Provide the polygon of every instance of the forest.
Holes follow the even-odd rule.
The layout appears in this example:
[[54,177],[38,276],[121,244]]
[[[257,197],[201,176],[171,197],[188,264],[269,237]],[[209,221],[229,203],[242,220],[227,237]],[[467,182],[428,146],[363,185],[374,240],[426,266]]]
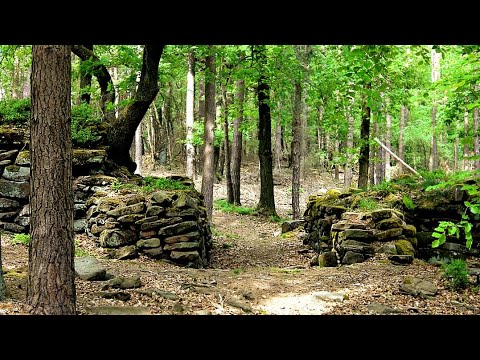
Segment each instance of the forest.
[[[479,314],[480,196],[479,85],[480,46],[469,45],[84,45],[0,45],[0,222],[2,226],[0,253],[0,314],[166,314]],[[95,268],[94,275],[82,273],[85,265]]]

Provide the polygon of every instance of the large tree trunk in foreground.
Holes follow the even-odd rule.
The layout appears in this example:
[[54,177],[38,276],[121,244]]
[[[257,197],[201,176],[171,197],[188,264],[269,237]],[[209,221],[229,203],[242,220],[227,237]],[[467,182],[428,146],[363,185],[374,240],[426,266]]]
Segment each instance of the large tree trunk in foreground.
[[301,113],[302,97],[302,88],[300,82],[296,80],[295,85],[294,108],[292,123],[292,216],[294,220],[300,218],[300,206],[299,202],[300,184],[301,141],[302,133]]
[[32,51],[32,111],[30,133],[31,175],[30,187],[31,229],[31,242],[29,248],[29,268],[28,272],[26,300],[33,314],[63,315],[76,314],[76,302],[74,260],[74,243],[73,220],[74,209],[72,191],[72,163],[71,118],[71,46],[49,45],[34,45]]
[[92,57],[94,61],[93,72],[99,82],[101,93],[101,106],[105,119],[109,124],[109,128],[107,136],[108,148],[108,152],[110,159],[120,166],[126,166],[132,173],[135,169],[136,165],[129,156],[129,151],[136,130],[153,100],[158,92],[158,66],[163,51],[164,45],[145,45],[143,55],[142,69],[140,79],[137,90],[131,102],[127,105],[115,117],[115,112],[113,106],[115,99],[115,93],[111,77],[106,68],[100,62],[93,52],[81,45],[72,45],[72,51],[84,61]]
[[257,89],[259,117],[258,130],[258,138],[259,142],[258,153],[260,165],[260,198],[257,208],[261,213],[276,216],[274,196],[273,173],[273,159],[271,147],[271,116],[269,103],[270,101],[270,90],[265,72],[266,60],[265,46],[254,46],[257,48],[258,64],[260,67]]
[[187,78],[186,111],[186,175],[194,181],[194,154],[193,137],[194,115],[194,92],[195,84],[194,80],[195,70],[195,56],[192,50],[188,55],[188,73]]
[[233,128],[232,158],[231,168],[233,199],[235,205],[241,205],[240,196],[240,176],[242,153],[242,131],[240,128],[243,121],[243,116],[245,92],[245,80],[237,80],[237,91],[235,96],[235,100],[237,104],[237,116],[234,121]]
[[[369,152],[370,148],[369,144],[370,124],[370,107],[367,106],[366,95],[363,95],[362,102],[362,117],[360,139],[361,144],[360,146],[359,167],[358,188],[366,188],[368,184],[369,162]],[[371,84],[367,84],[367,89],[371,87]]]
[[205,115],[204,138],[204,148],[203,167],[201,193],[204,197],[204,202],[209,220],[212,220],[213,204],[213,189],[215,173],[214,154],[214,130],[216,114],[215,93],[215,76],[216,72],[215,61],[215,55],[211,45],[210,47],[211,54],[206,57],[206,66],[207,68],[205,76]]

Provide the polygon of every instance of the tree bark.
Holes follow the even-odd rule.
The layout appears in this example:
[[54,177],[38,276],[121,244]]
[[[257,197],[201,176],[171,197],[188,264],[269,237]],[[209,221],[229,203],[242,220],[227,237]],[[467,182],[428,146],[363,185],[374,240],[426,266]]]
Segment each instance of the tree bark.
[[[353,165],[352,156],[352,151],[354,144],[353,142],[354,138],[354,118],[351,114],[348,118],[348,131],[346,147],[346,152],[347,160],[345,168],[344,177],[344,188],[348,190],[352,183],[353,173],[352,169]],[[349,114],[351,110],[349,107]]]
[[208,218],[212,220],[213,204],[213,189],[215,173],[214,154],[214,130],[216,114],[215,93],[215,76],[216,72],[215,59],[215,54],[213,46],[209,45],[210,53],[206,58],[206,65],[207,69],[205,73],[205,115],[204,138],[204,147],[203,168],[201,192],[203,196]]
[[269,103],[270,101],[270,90],[266,73],[266,65],[267,61],[266,54],[266,50],[264,45],[254,45],[254,51],[256,51],[259,68],[259,74],[257,88],[259,118],[258,129],[258,153],[260,165],[260,199],[257,208],[260,212],[269,215],[276,215],[274,196],[274,191],[272,165],[273,160],[271,146],[271,115]]
[[142,173],[142,164],[143,146],[142,127],[142,123],[141,121],[135,132],[135,161],[136,165],[135,174],[137,174],[141,175]]
[[292,120],[292,215],[293,219],[300,219],[300,206],[299,202],[300,184],[301,141],[302,133],[302,122],[301,118],[302,98],[302,89],[300,81],[296,81],[295,84],[294,107],[294,112]]
[[[408,113],[408,108],[404,105],[402,105],[401,112],[399,131],[398,148],[398,155],[404,162],[405,160],[405,149],[404,134],[406,126],[407,119]],[[404,170],[404,167],[400,162],[399,167],[399,174],[403,174]]]
[[[387,152],[383,152],[383,148],[382,150],[382,154],[384,159],[384,168],[383,172],[385,180],[390,181],[391,177],[391,157],[389,153]],[[388,148],[392,147],[391,146],[391,129],[392,121],[391,114],[387,114],[386,117],[386,130],[385,143]]]
[[5,299],[6,295],[6,286],[4,281],[3,270],[2,272],[3,267],[2,262],[2,254],[1,237],[2,233],[0,230],[0,301],[2,301]]
[[468,111],[465,110],[464,115],[464,136],[463,157],[463,170],[467,170],[467,172],[470,168],[470,160],[468,159],[470,155],[469,150],[468,142],[467,139],[469,132],[469,120]]
[[[87,60],[80,59],[80,95],[78,101],[79,104],[83,102],[90,104],[91,98],[90,90],[92,79],[92,72],[86,69],[87,65]],[[93,44],[85,44],[84,47],[89,50],[93,53]]]
[[[439,160],[438,159],[438,153],[436,128],[437,114],[436,99],[434,99],[432,109],[432,136],[431,151],[429,161],[429,170],[432,171],[438,169]],[[431,77],[432,83],[438,81],[440,77],[440,58],[441,54],[437,52],[433,49],[431,53]]]
[[129,155],[129,149],[134,137],[135,132],[142,119],[159,90],[158,85],[158,66],[163,51],[164,45],[145,45],[143,55],[141,75],[137,90],[131,102],[126,106],[115,116],[114,106],[115,96],[115,92],[111,77],[106,68],[92,52],[82,45],[72,45],[72,52],[84,60],[86,60],[92,57],[94,64],[92,70],[99,83],[101,92],[101,107],[105,120],[110,124],[107,135],[108,147],[108,152],[110,159],[120,166],[125,166],[132,172],[136,169],[136,164],[131,159]]
[[[334,151],[335,157],[339,158],[338,157],[340,153],[340,142],[338,138],[339,137],[338,128],[336,130],[334,145]],[[334,178],[337,183],[340,181],[340,175],[339,177],[340,171],[340,164],[336,160],[334,167]]]
[[454,148],[454,170],[455,172],[459,170],[459,139],[458,132],[457,132],[455,137]]
[[[375,166],[377,162],[377,147],[376,145],[370,146],[369,157],[369,183],[371,186],[375,185]],[[375,121],[373,121],[373,131],[371,135],[373,137],[377,136],[378,130],[378,123]]]
[[32,51],[32,109],[30,139],[31,165],[30,198],[31,218],[30,222],[31,234],[31,242],[29,248],[29,265],[26,300],[33,314],[64,315],[76,314],[76,302],[74,260],[74,242],[73,221],[74,209],[72,191],[72,152],[71,129],[71,47],[58,45],[34,45]]
[[281,111],[282,107],[281,103],[278,103],[278,108],[279,114],[276,120],[275,131],[275,149],[274,153],[275,161],[275,166],[277,170],[280,170],[281,166],[282,156],[282,134],[281,115]]
[[480,150],[479,133],[478,135],[479,127],[479,108],[474,108],[473,113],[473,122],[474,144],[474,154],[475,158],[474,163],[474,170],[480,169]]
[[245,80],[238,80],[236,85],[237,89],[235,97],[235,100],[237,104],[237,116],[234,121],[233,128],[232,158],[232,186],[234,205],[241,205],[240,194],[241,194],[240,187],[240,175],[242,155],[242,133],[241,126],[243,119],[245,92]]
[[194,155],[193,136],[194,114],[194,105],[195,73],[195,54],[191,50],[188,55],[188,73],[187,78],[186,113],[186,175],[193,180],[195,176],[194,169]]
[[233,189],[231,171],[231,152],[229,136],[229,124],[228,120],[229,112],[229,100],[227,97],[226,85],[222,83],[222,98],[224,109],[223,113],[224,121],[224,157],[225,165],[224,165],[226,181],[227,193],[227,202],[233,204],[234,202]]
[[[371,109],[367,106],[366,95],[363,95],[362,100],[362,118],[360,136],[360,146],[359,167],[358,188],[366,188],[368,184],[369,162],[369,151],[370,147],[369,145],[370,123],[370,115]],[[367,89],[371,88],[370,82],[366,87]]]

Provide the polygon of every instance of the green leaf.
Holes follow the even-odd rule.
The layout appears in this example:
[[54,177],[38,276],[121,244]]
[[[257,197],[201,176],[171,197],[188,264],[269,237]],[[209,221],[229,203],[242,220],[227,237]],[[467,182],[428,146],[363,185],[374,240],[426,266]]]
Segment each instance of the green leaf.
[[434,240],[432,243],[432,248],[435,248],[440,246],[441,245],[439,240],[437,239],[438,240]]
[[407,196],[405,195],[403,195],[403,202],[407,209],[412,210],[416,207],[412,200]]
[[452,236],[458,233],[458,228],[456,227],[451,227],[449,228],[448,229],[448,235]]
[[435,238],[440,238],[443,234],[444,233],[434,232],[431,236]]
[[480,204],[476,204],[470,207],[470,211],[474,214],[479,214],[480,212]]
[[472,234],[469,232],[465,232],[466,243],[466,247],[470,250],[473,242]]

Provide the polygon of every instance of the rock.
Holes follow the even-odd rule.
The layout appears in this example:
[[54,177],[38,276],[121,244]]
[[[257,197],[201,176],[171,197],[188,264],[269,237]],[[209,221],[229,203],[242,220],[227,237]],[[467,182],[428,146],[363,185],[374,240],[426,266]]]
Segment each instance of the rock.
[[87,186],[105,186],[110,185],[116,181],[117,179],[114,177],[101,174],[93,174],[95,175],[79,176],[76,179],[76,183],[79,184]]
[[169,206],[172,202],[172,198],[173,194],[172,192],[162,191],[158,191],[154,193],[153,193],[151,197],[151,198],[154,203],[157,203],[161,206],[165,207]]
[[12,159],[17,155],[18,151],[19,150],[9,150],[11,151],[7,151],[0,153],[0,161],[8,159]]
[[313,295],[314,297],[324,301],[343,302],[346,296],[342,293],[336,292],[322,291],[318,291],[320,292],[315,292]]
[[9,231],[15,233],[23,233],[27,232],[25,227],[17,224],[11,223],[4,223],[3,226],[4,226],[4,230]]
[[[166,237],[177,235],[188,232],[193,229],[197,228],[198,224],[196,221],[187,221],[179,223],[172,225],[170,225],[160,229],[158,233],[158,235]],[[173,218],[171,219],[175,219],[177,218]]]
[[355,223],[349,222],[345,220],[341,220],[336,223],[332,224],[331,229],[331,231],[343,231],[349,229],[361,229],[365,230],[367,228],[366,224],[362,223]]
[[465,245],[451,242],[445,242],[438,248],[445,250],[462,254],[467,254],[468,252],[468,250]]
[[418,242],[416,238],[414,237],[412,238],[408,238],[405,240],[409,241],[412,245],[414,249],[418,247]]
[[318,256],[318,265],[321,267],[335,267],[338,265],[336,253],[332,251],[328,251],[323,253]]
[[393,228],[401,228],[403,224],[403,221],[399,218],[395,216],[393,216],[386,219],[381,220],[375,224],[375,228],[379,229],[380,230],[387,230]]
[[113,254],[113,258],[120,260],[124,260],[136,258],[138,255],[136,247],[133,245],[128,245],[130,246],[125,246],[115,250]]
[[248,304],[239,300],[235,299],[227,299],[226,302],[229,305],[238,308],[242,309],[245,312],[251,313],[253,311],[252,307]]
[[161,244],[161,242],[159,238],[150,238],[148,239],[144,239],[137,241],[136,246],[137,248],[141,249],[156,248],[160,246]]
[[170,257],[172,260],[187,261],[193,261],[199,258],[199,253],[196,251],[189,251],[185,252],[181,251],[173,251],[170,253]]
[[[7,221],[11,220],[15,217],[17,216],[17,212],[0,212],[0,220],[3,221]],[[25,225],[20,224],[20,225],[25,226]]]
[[82,257],[77,257],[74,259],[75,269],[75,274],[83,280],[94,281],[101,281],[105,280],[106,273],[106,269],[102,266],[98,260],[91,256],[86,256]]
[[170,209],[166,212],[164,216],[168,218],[169,217],[180,217],[184,219],[185,220],[192,219],[196,219],[200,217],[201,217],[201,215],[198,210],[197,210],[193,208],[189,208],[185,209],[181,209],[183,210],[175,209]]
[[371,230],[353,229],[348,229],[343,231],[338,234],[338,239],[340,240],[353,239],[357,240],[361,240],[364,242],[370,242],[374,240],[376,238],[373,235]]
[[347,251],[342,259],[342,264],[347,265],[353,264],[356,263],[360,263],[364,261],[365,259],[365,257],[360,253],[359,253],[352,251]]
[[171,244],[179,242],[185,242],[197,240],[200,238],[200,234],[197,230],[193,232],[187,233],[185,234],[167,237],[163,240],[166,242],[164,243]]
[[140,237],[143,238],[152,238],[156,236],[157,235],[157,231],[153,230],[149,230],[147,231],[140,231]]
[[3,179],[0,179],[0,196],[5,197],[23,199],[28,199],[30,192],[30,186],[29,182],[15,182]]
[[397,252],[395,244],[391,243],[386,243],[382,245],[382,250],[385,254],[396,255],[397,253]]
[[145,204],[143,203],[137,203],[137,204],[116,208],[107,212],[107,216],[119,217],[130,214],[135,214],[143,212],[145,208]]
[[86,219],[76,219],[78,220],[74,220],[74,232],[84,232],[86,228],[87,224],[87,223]]
[[1,161],[0,162],[0,167],[7,166],[11,164],[12,164],[12,160],[3,160]]
[[395,243],[397,254],[402,255],[409,255],[413,257],[415,256],[415,250],[412,244],[407,240],[397,240]]
[[319,264],[319,256],[318,254],[314,254],[311,259],[310,262],[310,266],[318,266]]
[[128,206],[136,204],[145,202],[145,197],[142,195],[136,194],[132,196],[125,200],[126,205]]
[[131,289],[140,287],[143,285],[139,277],[115,277],[107,282],[102,288],[102,290],[106,290],[110,288],[121,289]]
[[394,314],[401,313],[401,311],[392,307],[381,304],[376,303],[372,303],[367,306],[368,311],[373,314]]
[[388,255],[388,260],[390,260],[393,264],[398,265],[407,265],[412,263],[414,258],[413,256],[409,255],[390,255],[389,257]]
[[22,167],[15,165],[8,165],[10,166],[6,166],[2,175],[5,179],[19,182],[24,181],[29,181],[30,177],[30,168],[28,167]]
[[150,216],[148,217],[144,217],[144,218],[139,220],[135,222],[136,223],[134,224],[139,226],[145,223],[149,222],[153,222],[159,219],[158,216]]
[[101,212],[106,213],[112,210],[112,209],[124,207],[124,202],[121,200],[117,198],[113,197],[104,197],[99,200],[96,210]]
[[144,289],[140,290],[136,290],[137,293],[145,295],[152,297],[154,294],[162,297],[169,300],[178,300],[179,298],[178,296],[170,292],[164,290],[158,289]]
[[381,220],[389,218],[392,216],[392,210],[390,209],[378,209],[380,210],[375,210],[371,212],[370,211],[370,215],[375,222],[379,222]]
[[193,312],[194,315],[213,315],[213,313],[209,310],[198,310]]
[[99,307],[93,307],[87,308],[87,313],[98,315],[115,315],[113,316],[120,315],[150,315],[151,313],[149,309],[145,307],[131,306],[132,307],[126,306],[117,307],[111,306],[101,306]]
[[15,200],[4,198],[0,198],[0,211],[6,212],[13,211],[17,210],[21,206],[19,202]]
[[197,204],[197,201],[190,196],[185,192],[178,192],[178,196],[176,200],[173,202],[172,207],[178,209],[184,208],[185,207],[196,208]]
[[364,213],[354,212],[345,212],[341,215],[341,219],[345,220],[348,222],[358,223],[359,221],[364,219],[365,218],[365,214]]
[[281,227],[282,231],[282,233],[284,233],[292,231],[299,227],[303,226],[305,222],[305,220],[292,220],[288,221],[285,221],[283,222]]
[[187,311],[187,309],[184,305],[177,301],[173,306],[173,311],[177,313],[183,313]]
[[118,247],[136,242],[137,240],[136,234],[130,230],[108,229],[104,229],[101,233],[99,237],[99,242],[102,247]]
[[383,231],[376,232],[375,235],[378,241],[388,241],[399,236],[403,233],[403,228],[392,228],[387,230]]
[[16,159],[15,164],[20,165],[26,166],[30,166],[30,154],[28,150],[24,150],[19,152]]
[[412,238],[416,236],[417,230],[416,232],[416,228],[414,225],[410,225],[404,224],[402,226],[403,230],[402,234],[406,236],[408,238]]
[[431,247],[431,244],[434,239],[432,236],[432,232],[428,232],[422,231],[421,232],[417,232],[416,237],[419,249],[420,248]]
[[161,219],[150,222],[146,222],[142,223],[140,228],[143,232],[144,231],[152,229],[157,229],[161,227],[175,226],[177,224],[184,220],[180,217],[176,217],[174,218]]
[[134,223],[139,220],[144,218],[144,215],[142,214],[126,214],[128,215],[124,215],[117,218],[119,219],[117,219],[119,223]]
[[431,297],[435,296],[437,292],[437,288],[434,284],[429,281],[417,278],[405,277],[402,285],[401,284],[399,289],[401,293],[407,294],[415,296],[419,296],[425,298]]
[[171,244],[166,244],[163,248],[164,251],[179,250],[196,249],[199,247],[199,243],[197,242],[179,242]]
[[159,206],[150,206],[147,208],[146,215],[147,217],[154,216],[158,215],[164,212],[165,210],[163,207]]
[[123,301],[127,301],[131,299],[131,295],[129,293],[123,292],[112,292],[100,291],[95,293],[97,296],[108,299],[114,299]]
[[150,257],[154,258],[158,258],[162,257],[163,253],[163,249],[161,247],[157,247],[157,248],[144,249],[142,250],[144,254]]
[[345,240],[338,245],[338,249],[341,254],[343,254],[347,252],[347,251],[351,251],[359,253],[364,254],[364,256],[373,256],[374,254],[374,249],[372,245],[362,242],[354,240]]
[[72,161],[74,167],[91,167],[95,165],[100,165],[104,163],[106,158],[106,154],[105,150],[78,149],[73,149],[73,157]]

